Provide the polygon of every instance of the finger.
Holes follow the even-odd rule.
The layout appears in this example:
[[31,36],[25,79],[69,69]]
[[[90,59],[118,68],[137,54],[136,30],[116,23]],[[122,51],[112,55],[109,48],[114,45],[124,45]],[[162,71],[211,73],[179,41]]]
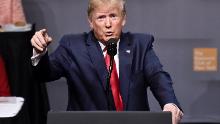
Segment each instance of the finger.
[[177,121],[180,122],[183,116],[183,114],[181,110],[178,110],[177,117]]
[[36,39],[37,37],[39,42],[40,41],[41,44],[45,47],[47,47],[47,42],[46,44],[45,38],[43,34],[43,30],[39,30],[41,31],[36,32],[35,37],[36,35]]
[[33,38],[33,42],[35,42],[39,47],[44,48],[45,48],[40,40],[37,36],[34,36]]
[[48,46],[52,41],[52,38],[46,33],[45,35],[45,39],[47,43]]
[[47,45],[49,45],[52,41],[52,39],[48,34],[46,29],[41,30],[42,32],[42,34]]
[[171,112],[172,116],[172,124],[178,124],[179,120],[178,122],[179,118],[178,120],[178,114],[177,109],[171,108],[166,108],[162,111],[166,111]]
[[40,32],[41,32],[44,37],[47,32],[47,30],[45,29],[41,29]]
[[172,113],[171,111],[172,115],[172,124],[177,124],[176,117],[176,116],[173,111]]
[[51,37],[50,37],[48,37],[48,41],[50,41],[51,43],[52,39]]
[[175,120],[177,124],[178,123],[180,122],[183,115],[182,111],[178,109],[176,112],[175,116]]
[[32,45],[37,51],[41,51],[41,53],[44,49],[42,47],[38,46],[39,45],[35,43],[37,42],[31,41]]

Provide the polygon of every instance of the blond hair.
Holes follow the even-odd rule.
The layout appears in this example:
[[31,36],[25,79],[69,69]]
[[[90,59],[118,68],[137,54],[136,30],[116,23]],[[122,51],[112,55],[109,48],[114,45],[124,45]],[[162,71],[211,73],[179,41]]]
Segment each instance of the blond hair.
[[125,2],[125,0],[89,0],[89,3],[87,13],[89,18],[90,18],[92,13],[96,7],[97,7],[101,4],[107,4],[112,5],[116,4],[120,5],[120,7],[122,11],[122,13],[123,17],[126,13]]

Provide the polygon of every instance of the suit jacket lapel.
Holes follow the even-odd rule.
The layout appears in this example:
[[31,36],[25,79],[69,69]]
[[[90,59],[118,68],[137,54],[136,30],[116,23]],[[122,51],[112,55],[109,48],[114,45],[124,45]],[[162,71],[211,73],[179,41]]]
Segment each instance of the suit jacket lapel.
[[88,35],[88,37],[86,43],[88,47],[86,48],[88,48],[88,52],[92,62],[97,72],[98,76],[101,81],[101,84],[105,90],[106,88],[106,82],[107,84],[106,80],[107,74],[108,73],[105,63],[104,57],[100,46],[96,38],[94,37],[93,32],[90,32]]
[[[133,52],[131,48],[132,47],[131,45],[132,41],[129,33],[123,34],[123,32],[120,39],[119,48],[119,71],[120,89],[125,109],[127,108],[127,102],[128,98],[129,88],[131,73],[131,69],[133,54]],[[88,53],[100,79],[103,86],[104,90],[106,90],[106,81],[108,72],[106,67],[104,57],[100,46],[98,42],[95,38],[92,31],[88,35],[88,37],[86,43],[88,47]]]
[[122,34],[120,39],[119,48],[119,75],[120,85],[120,89],[123,101],[126,110],[127,107],[127,103],[128,99],[129,88],[131,73],[131,67],[132,63],[133,53],[131,46],[132,41],[129,33],[125,33],[127,34]]

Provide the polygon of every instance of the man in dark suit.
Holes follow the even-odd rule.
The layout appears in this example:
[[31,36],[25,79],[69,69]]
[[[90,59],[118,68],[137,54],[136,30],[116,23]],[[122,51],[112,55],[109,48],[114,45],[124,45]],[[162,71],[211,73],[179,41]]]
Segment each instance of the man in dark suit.
[[[171,111],[173,122],[175,124],[180,121],[183,114],[180,109],[180,107],[173,90],[171,78],[168,73],[163,70],[159,60],[155,54],[152,45],[154,39],[152,35],[144,34],[126,33],[122,33],[122,29],[124,26],[126,21],[125,0],[89,0],[88,15],[88,19],[91,30],[90,32],[82,34],[72,34],[63,36],[57,49],[48,57],[47,47],[53,39],[47,35],[46,28],[36,32],[31,41],[34,50],[32,60],[36,72],[40,74],[39,78],[45,81],[51,81],[63,77],[67,78],[69,98],[67,110],[109,110],[109,104],[111,105],[110,110],[115,110],[119,111],[126,110],[149,110],[149,107],[147,97],[147,88],[149,87],[158,101],[163,111]],[[107,84],[108,67],[105,62],[107,55],[105,48],[107,41],[112,38],[117,39],[117,53],[114,57],[112,75],[110,81],[110,97],[106,96]]]

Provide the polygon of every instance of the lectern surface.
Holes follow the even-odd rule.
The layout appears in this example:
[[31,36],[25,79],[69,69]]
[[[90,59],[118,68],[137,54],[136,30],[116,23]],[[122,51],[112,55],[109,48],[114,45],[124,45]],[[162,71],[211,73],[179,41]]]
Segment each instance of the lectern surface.
[[55,111],[49,111],[48,113],[47,124],[171,124],[172,121],[170,112],[156,112],[138,111],[125,111],[121,112],[109,111],[59,111],[53,112]]

